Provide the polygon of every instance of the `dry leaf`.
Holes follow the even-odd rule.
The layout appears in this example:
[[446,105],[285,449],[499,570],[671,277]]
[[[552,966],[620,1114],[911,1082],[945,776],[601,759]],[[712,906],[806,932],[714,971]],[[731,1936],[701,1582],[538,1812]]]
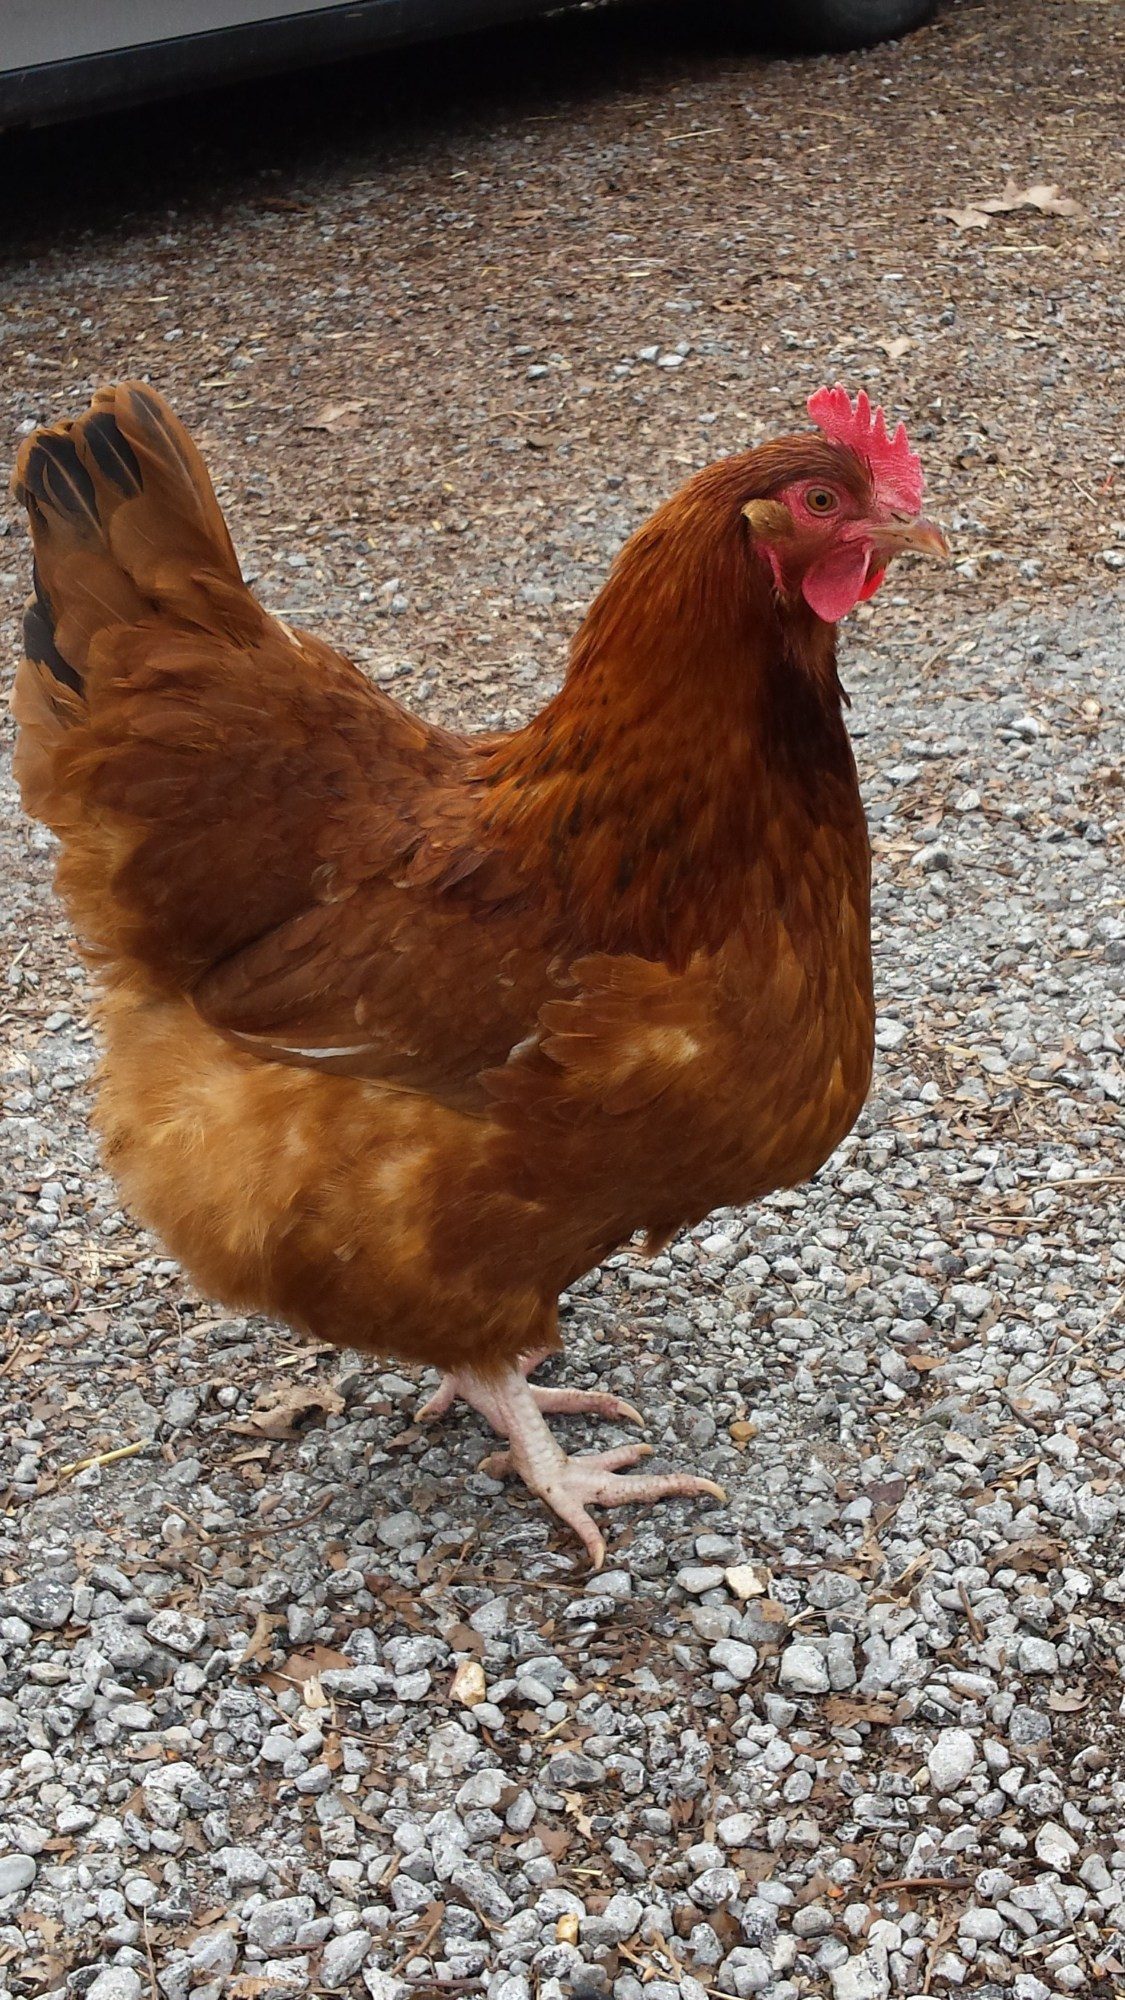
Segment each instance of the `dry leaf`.
[[[265,1676],[267,1683],[277,1691],[296,1685],[302,1690],[306,1706],[319,1706],[327,1702],[319,1685],[319,1676],[325,1669],[351,1669],[355,1663],[342,1653],[328,1647],[317,1645],[304,1651],[291,1654],[280,1667]],[[320,1701],[308,1702],[308,1691],[315,1686],[320,1695]]]
[[263,1611],[258,1613],[252,1635],[238,1664],[244,1665],[263,1658],[269,1653],[272,1633],[283,1622],[280,1616]]
[[863,1722],[882,1725],[893,1722],[895,1711],[894,1706],[876,1701],[842,1696],[829,1696],[824,1704],[823,1713],[828,1722],[835,1725],[850,1726]]
[[906,336],[898,336],[890,340],[879,340],[875,343],[883,350],[889,361],[895,362],[905,354],[912,344],[910,338]]
[[1061,1565],[1062,1552],[1058,1543],[1046,1537],[1030,1537],[1017,1543],[1007,1544],[989,1554],[988,1565],[990,1574],[1001,1568],[1009,1568],[1019,1573],[1045,1574]]
[[576,1791],[567,1791],[562,1794],[568,1812],[573,1819],[581,1835],[587,1838],[591,1837],[593,1832],[592,1821],[586,1809],[587,1802],[581,1793]]
[[1075,1691],[1071,1692],[1050,1692],[1047,1697],[1047,1707],[1053,1711],[1060,1713],[1072,1713],[1079,1712],[1088,1706],[1092,1698],[1088,1693]]
[[344,1397],[328,1384],[320,1383],[304,1387],[288,1384],[265,1399],[251,1414],[247,1422],[231,1427],[242,1434],[267,1436],[276,1439],[288,1439],[298,1434],[303,1420],[315,1415],[322,1421],[329,1416],[341,1414],[345,1407]]
[[565,1828],[557,1827],[549,1827],[544,1824],[536,1823],[531,1830],[532,1834],[539,1842],[548,1858],[557,1863],[563,1858],[570,1844],[571,1836]]
[[983,229],[988,227],[988,216],[979,209],[971,207],[963,209],[942,209],[937,212],[940,217],[951,220],[960,229],[978,228]]
[[450,1699],[470,1709],[486,1699],[486,1676],[478,1660],[470,1659],[459,1664],[450,1686]]
[[780,1646],[783,1642],[789,1626],[790,1614],[785,1605],[766,1596],[755,1604],[753,1613],[754,1643],[758,1646]]
[[842,1892],[839,1886],[834,1883],[818,1869],[813,1874],[796,1893],[793,1906],[801,1908],[825,1898],[838,1900]]
[[389,1610],[393,1611],[397,1618],[412,1631],[419,1632],[425,1628],[412,1594],[384,1575],[376,1572],[367,1572],[364,1576],[365,1587],[375,1596],[380,1597]]
[[[724,1954],[739,1946],[743,1941],[743,1934],[738,1919],[729,1908],[721,1908],[708,1913],[707,1921],[720,1940],[724,1948]],[[739,1871],[746,1883],[751,1886],[767,1877],[776,1864],[774,1855],[741,1850]]]
[[271,1456],[271,1446],[263,1444],[235,1453],[228,1462],[229,1466],[236,1467],[251,1463],[268,1462]]
[[326,403],[314,417],[306,421],[302,427],[308,430],[321,430],[332,432],[357,428],[362,414],[367,407],[366,399],[354,399],[333,403]]
[[412,1423],[408,1428],[386,1441],[386,1449],[393,1451],[404,1451],[420,1440],[426,1433],[422,1426]]
[[1009,178],[1000,196],[979,200],[965,208],[940,210],[939,214],[953,221],[958,228],[986,228],[991,215],[1011,213],[1024,208],[1031,208],[1041,213],[1076,219],[1085,217],[1085,211],[1078,202],[1061,194],[1058,184],[1036,184],[1021,190],[1016,182]]
[[193,1927],[181,1935],[185,1946],[208,1934],[215,1926],[235,1932],[239,1929],[238,1919],[230,1914],[225,1905],[217,1904],[202,1911]]
[[452,1651],[459,1653],[467,1653],[477,1658],[484,1652],[485,1639],[471,1627],[460,1621],[442,1631],[442,1636]]
[[579,1936],[579,1924],[577,1915],[572,1912],[565,1912],[558,1918],[555,1935],[556,1942],[562,1944],[577,1945]]
[[986,213],[1007,213],[1023,207],[1031,207],[1040,212],[1075,218],[1084,217],[1085,211],[1076,200],[1062,195],[1057,184],[1035,184],[1021,191],[1015,182],[1008,180],[1001,196],[975,205]]
[[335,1801],[359,1824],[372,1831],[381,1832],[383,1828],[382,1820],[361,1807],[356,1800],[346,1793],[341,1792],[334,1794]]

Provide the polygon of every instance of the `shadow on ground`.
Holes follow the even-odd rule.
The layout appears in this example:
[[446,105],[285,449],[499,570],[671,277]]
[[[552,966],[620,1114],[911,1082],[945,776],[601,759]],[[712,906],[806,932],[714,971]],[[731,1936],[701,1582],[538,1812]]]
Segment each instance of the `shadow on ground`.
[[394,149],[424,145],[436,131],[469,133],[573,99],[587,105],[600,96],[665,80],[678,64],[745,53],[751,63],[784,55],[763,26],[737,20],[722,4],[688,8],[666,4],[598,9],[271,75],[64,124],[0,135],[0,254],[17,261],[52,236],[60,243],[130,227],[170,205],[215,214],[243,194],[247,181],[276,171],[345,169],[357,154],[370,160],[373,141]]

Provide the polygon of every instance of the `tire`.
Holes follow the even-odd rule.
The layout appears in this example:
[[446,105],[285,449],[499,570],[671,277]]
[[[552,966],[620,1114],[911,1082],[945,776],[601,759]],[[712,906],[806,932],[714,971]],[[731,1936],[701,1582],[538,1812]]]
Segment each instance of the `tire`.
[[937,0],[767,0],[762,10],[769,31],[786,42],[808,49],[839,51],[864,47],[884,39],[903,35],[924,24],[935,13]]

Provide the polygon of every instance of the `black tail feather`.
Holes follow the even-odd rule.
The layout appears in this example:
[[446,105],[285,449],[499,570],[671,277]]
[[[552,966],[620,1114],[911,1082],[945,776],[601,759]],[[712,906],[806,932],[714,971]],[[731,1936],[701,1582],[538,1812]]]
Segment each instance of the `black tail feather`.
[[24,495],[37,502],[43,510],[71,517],[82,516],[97,534],[101,531],[94,484],[78,455],[73,439],[67,433],[46,431],[38,437],[26,463],[23,480]]
[[83,683],[79,675],[59,651],[54,636],[54,617],[36,565],[33,569],[34,595],[25,608],[23,623],[24,654],[30,662],[45,666],[55,679],[77,694],[83,694]]
[[187,623],[210,625],[219,603],[225,629],[258,630],[263,615],[244,587],[236,556],[204,466],[187,433],[155,392],[138,382],[99,389],[86,413],[28,435],[19,453],[12,491],[27,508],[39,562],[23,625],[27,659],[57,683],[61,709],[71,709],[73,694],[93,698],[100,634],[145,617],[156,607]]
[[142,474],[140,464],[132,447],[124,436],[114,416],[109,411],[97,411],[83,421],[83,439],[100,472],[127,498],[141,492]]
[[[49,535],[51,516],[61,517],[78,526],[81,532],[101,537],[104,532],[94,480],[81,459],[69,425],[42,432],[33,440],[16,483],[16,497],[25,503],[36,527]],[[97,471],[121,496],[131,498],[142,490],[142,471],[137,456],[110,410],[92,411],[81,423],[82,441]],[[54,613],[37,564],[33,572],[34,595],[24,611],[23,633],[26,658],[45,667],[60,684],[80,695],[84,690],[83,678],[61,653],[56,642]]]

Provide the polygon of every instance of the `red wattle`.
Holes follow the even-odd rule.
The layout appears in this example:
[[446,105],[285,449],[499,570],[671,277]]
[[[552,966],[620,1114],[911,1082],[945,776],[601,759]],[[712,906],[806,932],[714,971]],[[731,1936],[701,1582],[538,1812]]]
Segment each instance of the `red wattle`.
[[869,550],[855,543],[843,543],[831,548],[805,571],[801,584],[802,594],[813,611],[826,622],[837,623],[865,596],[872,593],[867,589]]

